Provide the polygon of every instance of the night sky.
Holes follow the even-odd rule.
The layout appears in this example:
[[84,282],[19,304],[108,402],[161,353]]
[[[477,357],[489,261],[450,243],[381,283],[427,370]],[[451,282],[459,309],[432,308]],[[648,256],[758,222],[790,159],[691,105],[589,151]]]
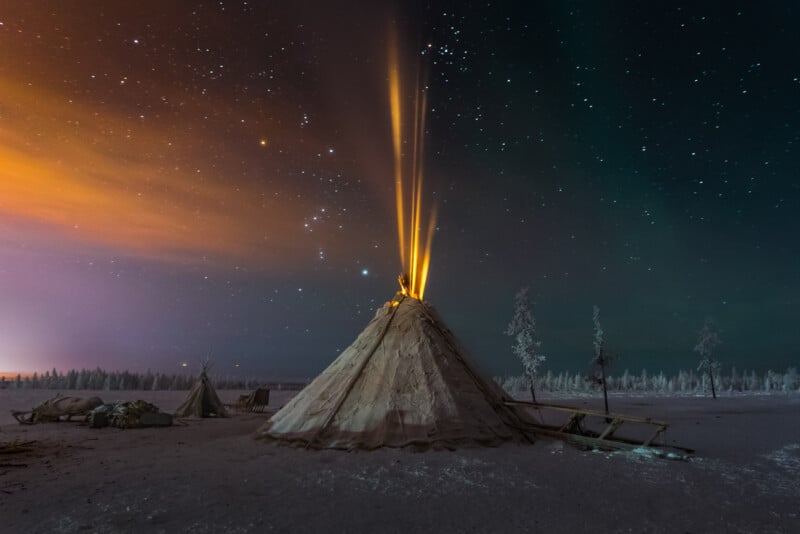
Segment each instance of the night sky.
[[[426,199],[439,206],[426,299],[434,305],[480,366],[491,374],[521,373],[503,330],[510,320],[516,289],[529,285],[547,369],[587,371],[592,354],[592,305],[599,305],[608,349],[619,356],[618,370],[696,368],[693,344],[706,316],[714,317],[722,332],[717,355],[725,366],[779,370],[798,364],[800,291],[800,9],[792,2],[685,2],[442,2],[418,3],[256,2],[5,2],[0,9],[0,372],[73,367],[173,371],[211,355],[219,372],[277,378],[313,377],[350,343],[395,289],[400,266],[397,244],[387,72],[388,29],[396,28],[404,51],[403,79],[414,82],[418,63],[429,68],[425,171]],[[413,98],[412,82],[402,96]]]

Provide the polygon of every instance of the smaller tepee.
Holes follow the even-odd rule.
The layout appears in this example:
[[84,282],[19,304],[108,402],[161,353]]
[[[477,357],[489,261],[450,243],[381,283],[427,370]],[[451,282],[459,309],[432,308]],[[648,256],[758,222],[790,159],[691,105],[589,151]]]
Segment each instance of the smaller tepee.
[[207,362],[203,364],[199,378],[190,390],[185,401],[176,409],[175,417],[226,417],[226,411],[207,375],[211,365]]

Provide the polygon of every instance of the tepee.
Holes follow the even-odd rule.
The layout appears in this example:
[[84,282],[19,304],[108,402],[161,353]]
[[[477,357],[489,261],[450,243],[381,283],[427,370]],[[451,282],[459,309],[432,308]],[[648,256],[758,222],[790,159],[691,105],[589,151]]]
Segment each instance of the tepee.
[[192,387],[189,392],[186,399],[177,409],[175,415],[177,417],[224,417],[227,415],[223,404],[217,394],[207,375],[210,366],[207,362],[203,364],[199,378]]
[[338,358],[259,429],[258,437],[284,441],[315,448],[366,449],[413,446],[420,447],[453,448],[460,445],[497,445],[504,442],[531,440],[522,429],[526,422],[522,415],[503,403],[509,398],[497,384],[484,378],[465,357],[454,337],[429,305],[415,298],[399,295],[383,306],[354,342]]

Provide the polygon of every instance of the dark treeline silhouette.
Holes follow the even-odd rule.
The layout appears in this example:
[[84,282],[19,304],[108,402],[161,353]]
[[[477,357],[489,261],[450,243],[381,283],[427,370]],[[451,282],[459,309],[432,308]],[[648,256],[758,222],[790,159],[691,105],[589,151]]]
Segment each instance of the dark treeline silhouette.
[[[679,371],[677,375],[669,376],[661,372],[649,375],[645,369],[636,375],[626,370],[620,375],[606,377],[608,391],[612,393],[626,393],[645,392],[671,394],[700,394],[710,391],[709,375],[705,372]],[[789,368],[784,374],[769,370],[761,376],[754,371],[738,372],[734,366],[727,375],[715,370],[714,378],[718,392],[741,393],[783,393],[800,392],[800,376],[796,368]],[[554,373],[550,371],[536,378],[536,390],[560,393],[568,393],[595,392],[599,387],[595,381],[589,380],[584,374],[567,372]],[[495,381],[511,394],[520,397],[530,388],[527,375],[522,376],[496,377]]]
[[[0,376],[0,389],[33,389],[78,390],[189,390],[198,377],[192,375],[159,373],[148,370],[144,373],[134,373],[127,371],[108,371],[98,368],[91,370],[85,369],[60,372],[55,368],[42,374],[38,373],[23,377],[19,375],[11,380]],[[257,379],[237,377],[212,377],[211,381],[216,389],[250,390],[259,387],[270,387],[276,389],[296,389],[305,385],[296,383],[272,383]]]

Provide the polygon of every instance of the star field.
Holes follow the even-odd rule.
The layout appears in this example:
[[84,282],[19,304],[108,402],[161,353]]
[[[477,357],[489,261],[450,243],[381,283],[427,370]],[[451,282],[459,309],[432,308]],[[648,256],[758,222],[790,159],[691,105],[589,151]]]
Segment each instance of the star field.
[[439,209],[427,296],[481,366],[492,374],[519,373],[505,329],[518,287],[529,286],[548,369],[584,370],[592,357],[592,304],[602,309],[608,347],[620,356],[620,367],[671,370],[694,367],[693,342],[706,316],[713,316],[723,333],[718,355],[723,364],[761,370],[796,365],[799,339],[793,326],[800,299],[798,231],[800,202],[800,14],[792,2],[663,5],[581,2],[438,2],[358,5],[180,1],[119,4],[84,2],[79,10],[59,2],[17,3],[0,12],[0,344],[0,371],[82,367],[172,370],[210,353],[225,372],[296,378],[312,377],[349,344],[395,290],[398,271],[386,58],[388,27],[395,26],[402,37],[405,77],[413,81],[419,63],[427,72],[425,188]]

